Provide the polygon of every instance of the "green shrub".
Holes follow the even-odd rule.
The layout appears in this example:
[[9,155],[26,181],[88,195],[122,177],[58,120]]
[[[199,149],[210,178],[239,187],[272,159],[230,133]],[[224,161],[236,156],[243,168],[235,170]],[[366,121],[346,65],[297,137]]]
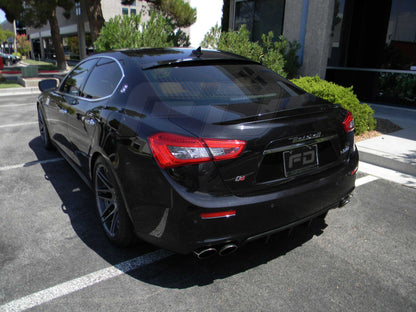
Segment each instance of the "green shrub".
[[211,27],[211,29],[204,35],[204,39],[203,40],[200,44],[201,47],[206,48],[214,49],[218,49],[219,42],[221,34],[221,26],[218,26],[218,22],[215,26]]
[[247,57],[264,65],[282,76],[291,78],[296,76],[300,66],[297,57],[297,50],[301,47],[296,41],[288,42],[283,36],[279,36],[277,41],[274,40],[274,35],[271,30],[267,35],[263,34],[261,38],[260,42],[250,42],[250,33],[244,24],[238,31],[233,31],[221,32],[221,28],[217,24],[206,33],[200,45],[205,48],[212,48],[230,52]]
[[[286,63],[283,55],[286,45],[286,41],[281,40],[277,42],[273,41],[274,35],[272,31],[270,31],[267,36],[264,33],[261,37],[261,45],[263,49],[264,54],[262,58],[262,64],[284,77],[288,76],[284,69]],[[282,36],[280,39],[284,38]]]
[[293,79],[292,82],[308,92],[324,99],[332,103],[341,105],[345,109],[349,110],[353,114],[355,121],[355,133],[360,134],[367,131],[374,130],[376,126],[376,121],[373,117],[374,112],[371,107],[364,103],[360,103],[357,97],[353,92],[353,87],[346,88],[331,82],[326,81],[321,79],[317,76],[313,77],[302,77],[298,79]]
[[246,57],[255,61],[260,62],[263,55],[263,50],[257,42],[250,42],[250,33],[244,25],[237,31],[233,31],[223,32],[220,37],[218,44],[218,49],[221,50],[230,52]]
[[141,15],[124,16],[116,16],[107,21],[101,31],[100,35],[94,45],[97,51],[103,51],[115,49],[149,47],[160,47],[183,46],[189,46],[189,37],[181,30],[176,28],[171,19],[155,12],[151,12],[149,21],[141,23]]
[[405,104],[414,105],[416,104],[416,74],[396,73],[387,72],[383,72],[378,75],[377,86],[378,84],[377,96],[382,99],[385,98],[388,100],[392,99],[399,100]]

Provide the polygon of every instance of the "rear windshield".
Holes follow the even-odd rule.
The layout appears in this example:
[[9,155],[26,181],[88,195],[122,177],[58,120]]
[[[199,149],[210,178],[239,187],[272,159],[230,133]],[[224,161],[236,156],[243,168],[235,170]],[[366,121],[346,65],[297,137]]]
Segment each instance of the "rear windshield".
[[215,105],[239,103],[250,103],[267,104],[277,99],[281,99],[300,95],[306,92],[286,82],[279,76],[270,70],[260,65],[254,64],[230,64],[225,65],[186,66],[182,67],[162,67],[145,70],[144,72],[152,87],[158,96],[165,104],[170,106],[181,105]]

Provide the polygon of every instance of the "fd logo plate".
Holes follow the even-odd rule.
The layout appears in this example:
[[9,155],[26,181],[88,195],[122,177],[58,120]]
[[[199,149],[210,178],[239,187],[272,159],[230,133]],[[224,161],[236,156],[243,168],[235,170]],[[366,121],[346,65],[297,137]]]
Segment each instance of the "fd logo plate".
[[317,145],[306,145],[301,147],[287,151],[283,152],[283,156],[285,176],[291,176],[311,169],[318,166],[319,162],[318,160]]

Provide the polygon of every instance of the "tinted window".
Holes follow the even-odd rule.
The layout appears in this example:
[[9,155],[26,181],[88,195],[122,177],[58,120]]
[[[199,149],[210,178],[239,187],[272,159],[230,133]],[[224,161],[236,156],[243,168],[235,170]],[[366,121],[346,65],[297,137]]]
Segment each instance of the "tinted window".
[[60,89],[60,91],[74,95],[78,96],[80,93],[80,91],[92,68],[97,61],[98,60],[94,59],[85,62],[77,66],[69,75],[65,80]]
[[106,58],[101,58],[94,69],[89,77],[84,89],[82,95],[87,98],[94,99],[104,97],[112,94],[119,83],[122,77],[122,72],[118,64],[114,60]]
[[250,103],[267,104],[277,99],[281,99],[306,93],[304,91],[295,87],[281,79],[278,75],[262,66],[249,64],[239,65],[232,65],[217,65],[195,66],[173,67],[164,67],[146,70],[145,73],[152,87],[165,104],[174,105],[200,105],[244,103]]

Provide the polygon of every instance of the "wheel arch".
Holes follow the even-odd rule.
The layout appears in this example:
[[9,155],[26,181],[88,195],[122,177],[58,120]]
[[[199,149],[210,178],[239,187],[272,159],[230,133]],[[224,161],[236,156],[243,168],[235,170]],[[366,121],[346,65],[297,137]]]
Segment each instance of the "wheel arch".
[[[92,155],[90,159],[90,168],[89,172],[91,184],[91,188],[92,186],[94,193],[94,186],[95,188],[94,181],[94,173],[95,165],[99,157],[102,157],[107,163],[111,164],[110,158],[103,154],[98,151],[95,151]],[[123,202],[127,212],[129,218],[133,225],[133,220],[130,211],[126,198],[123,186],[121,182],[112,165],[110,165],[110,167],[117,182],[120,190]]]

